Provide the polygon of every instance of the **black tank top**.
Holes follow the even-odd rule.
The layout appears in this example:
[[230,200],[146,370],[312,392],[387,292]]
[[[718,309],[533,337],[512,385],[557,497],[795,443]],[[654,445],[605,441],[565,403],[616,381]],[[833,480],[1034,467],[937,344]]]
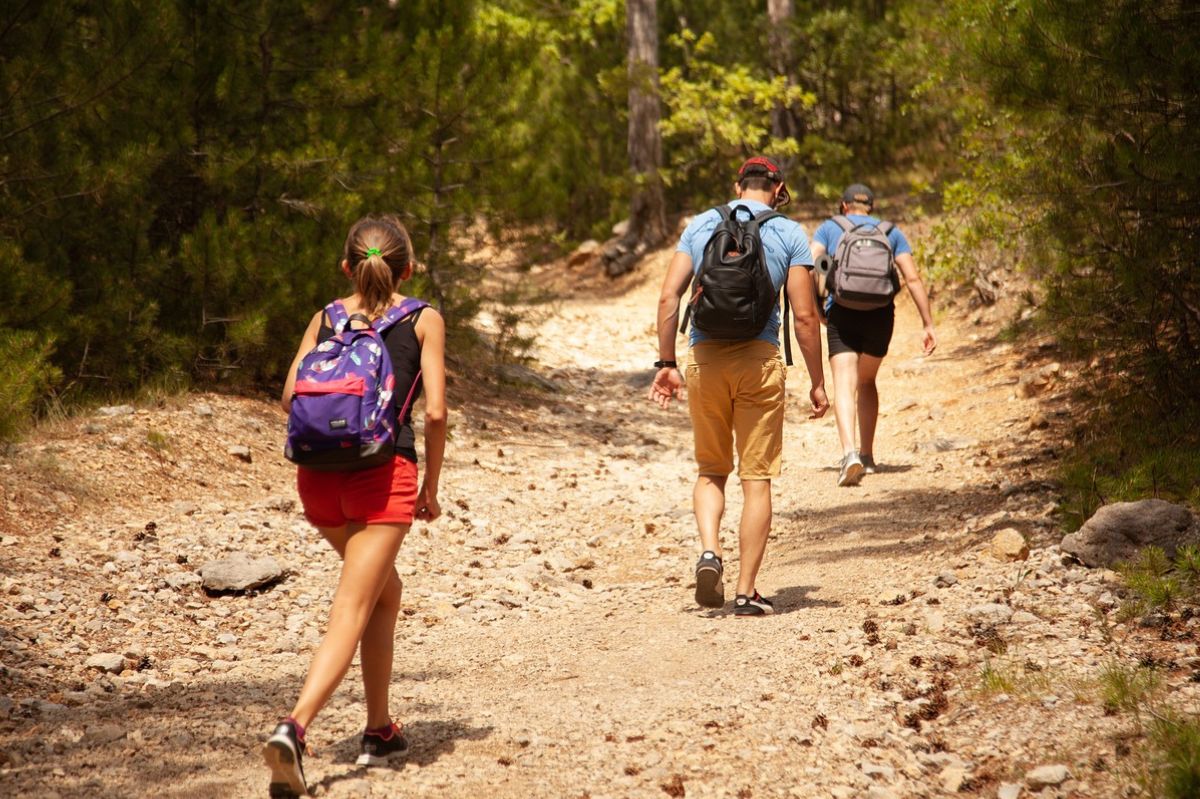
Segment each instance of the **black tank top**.
[[[422,393],[422,383],[419,376],[421,351],[415,328],[416,323],[424,308],[421,308],[400,320],[384,334],[384,343],[392,362],[395,381],[394,399],[397,412],[402,408],[411,390],[412,396],[403,418],[397,420],[395,440],[396,454],[416,463],[418,459],[415,447],[415,435],[412,425],[412,408]],[[334,333],[326,314],[323,313],[318,336],[318,344],[333,337]]]

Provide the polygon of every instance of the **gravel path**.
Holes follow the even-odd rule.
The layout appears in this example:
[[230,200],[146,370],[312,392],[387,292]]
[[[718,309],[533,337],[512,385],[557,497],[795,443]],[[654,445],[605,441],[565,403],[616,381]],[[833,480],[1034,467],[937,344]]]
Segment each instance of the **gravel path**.
[[[539,797],[872,797],[997,796],[1007,783],[1028,793],[1036,766],[1065,765],[1040,796],[1116,797],[1122,783],[1111,765],[1128,721],[1106,716],[1087,683],[1106,660],[1129,645],[1102,623],[1114,605],[1112,575],[1064,566],[1056,550],[1046,470],[1061,447],[1066,395],[1019,396],[1020,352],[989,337],[991,319],[944,319],[937,355],[919,359],[916,312],[903,302],[895,343],[881,375],[880,472],[855,489],[835,489],[836,436],[832,419],[806,420],[803,367],[791,370],[784,475],[775,485],[776,520],[759,584],[781,611],[771,619],[743,619],[694,607],[690,583],[697,546],[690,514],[690,433],[684,408],[661,412],[643,399],[654,350],[652,310],[668,254],[659,254],[614,295],[561,298],[538,325],[537,369],[551,389],[515,388],[454,409],[441,521],[413,529],[398,561],[406,587],[391,696],[413,744],[406,762],[368,772],[353,765],[363,715],[357,665],[311,730],[306,770],[318,796]],[[0,552],[0,795],[226,797],[266,795],[257,747],[296,694],[336,582],[338,563],[297,513],[290,469],[279,454],[283,416],[270,402],[193,394],[75,419],[47,428],[0,465],[5,494]],[[275,557],[290,571],[285,580],[256,593],[206,596],[194,569],[231,551]],[[1028,561],[1004,562],[987,553],[987,544],[1001,528],[1016,528],[1034,544]],[[979,678],[984,665],[1013,676],[1007,690],[990,690]],[[726,525],[731,562],[740,497],[733,480]]]

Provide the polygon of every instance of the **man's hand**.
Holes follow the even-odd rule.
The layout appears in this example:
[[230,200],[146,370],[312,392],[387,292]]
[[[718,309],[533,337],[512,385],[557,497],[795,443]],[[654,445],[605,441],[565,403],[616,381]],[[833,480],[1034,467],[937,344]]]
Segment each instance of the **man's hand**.
[[810,419],[815,419],[823,417],[829,407],[829,401],[822,385],[816,385],[810,391],[810,399],[813,409],[809,416]]
[[684,383],[681,374],[677,368],[671,367],[663,367],[657,372],[648,393],[648,399],[656,403],[663,409],[667,409],[673,397],[683,400],[685,396]]
[[933,327],[932,325],[924,327],[922,335],[922,347],[924,355],[930,355],[936,349],[937,343]]

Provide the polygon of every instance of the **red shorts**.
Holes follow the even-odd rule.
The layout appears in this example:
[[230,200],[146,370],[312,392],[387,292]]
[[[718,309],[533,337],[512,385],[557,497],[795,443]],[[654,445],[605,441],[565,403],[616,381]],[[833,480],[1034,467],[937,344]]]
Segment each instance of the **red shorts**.
[[417,490],[417,464],[398,454],[391,463],[363,470],[347,472],[327,472],[298,468],[298,490],[307,520],[317,527],[339,527],[349,522],[365,524],[412,524]]

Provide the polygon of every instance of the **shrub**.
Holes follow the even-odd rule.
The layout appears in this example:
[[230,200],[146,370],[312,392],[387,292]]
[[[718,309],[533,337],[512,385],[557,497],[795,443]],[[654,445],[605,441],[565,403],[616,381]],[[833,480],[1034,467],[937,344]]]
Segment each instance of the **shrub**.
[[10,442],[16,440],[32,421],[38,400],[61,379],[61,372],[50,364],[49,360],[54,348],[53,340],[28,331],[0,329],[0,442]]

